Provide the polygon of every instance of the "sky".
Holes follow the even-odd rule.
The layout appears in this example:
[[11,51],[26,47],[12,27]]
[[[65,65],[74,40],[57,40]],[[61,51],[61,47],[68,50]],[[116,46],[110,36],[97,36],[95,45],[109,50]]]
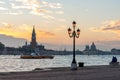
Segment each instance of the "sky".
[[[76,29],[80,28],[79,29],[81,30],[80,37],[76,39],[76,49],[83,50],[84,50],[86,44],[87,45],[91,45],[93,41],[96,45],[98,49],[107,50],[109,50],[113,48],[120,48],[120,8],[120,4],[119,6],[120,0],[0,0],[0,42],[2,42],[6,45],[13,46],[13,47],[22,46],[26,40],[29,42],[31,41],[31,35],[33,27],[34,26],[35,26],[37,38],[37,42],[40,44],[45,44],[46,48],[57,49],[63,49],[65,48],[69,50],[72,50],[72,38],[69,38],[67,30],[70,27],[72,30],[72,22],[75,20],[77,24]],[[21,44],[21,41],[23,41],[23,44]],[[14,40],[17,41],[18,42],[13,42],[15,41]],[[13,40],[10,39],[15,39]]]

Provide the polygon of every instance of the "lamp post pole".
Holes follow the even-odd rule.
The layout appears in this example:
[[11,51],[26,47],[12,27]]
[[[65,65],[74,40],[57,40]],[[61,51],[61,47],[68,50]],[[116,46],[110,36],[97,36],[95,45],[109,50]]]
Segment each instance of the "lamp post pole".
[[80,33],[80,29],[77,29],[77,32],[75,31],[76,23],[74,20],[72,24],[73,24],[73,33],[71,29],[72,28],[68,28],[68,33],[70,38],[73,38],[73,59],[71,65],[71,70],[77,70],[77,63],[75,57],[75,38],[79,38]]

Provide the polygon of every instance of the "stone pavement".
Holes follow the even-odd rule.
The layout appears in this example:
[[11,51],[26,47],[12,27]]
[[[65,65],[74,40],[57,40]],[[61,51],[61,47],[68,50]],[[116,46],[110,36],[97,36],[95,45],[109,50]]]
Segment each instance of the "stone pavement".
[[120,80],[120,66],[90,66],[86,67],[81,67],[77,69],[79,70],[70,70],[70,68],[59,68],[43,69],[35,70],[31,71],[21,72],[10,72],[0,73],[0,80]]

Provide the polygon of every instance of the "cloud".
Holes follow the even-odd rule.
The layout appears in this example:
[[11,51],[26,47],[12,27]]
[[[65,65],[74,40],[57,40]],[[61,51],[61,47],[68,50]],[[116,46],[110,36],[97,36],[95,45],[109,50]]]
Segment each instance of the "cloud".
[[52,16],[41,12],[47,12],[44,10],[35,10],[29,13],[31,14],[38,15],[46,19],[54,19],[56,18]]
[[10,1],[14,1],[10,3],[13,9],[29,9],[40,8],[40,1],[38,0],[12,0]]
[[0,0],[0,4],[5,4],[5,2],[1,1]]
[[50,3],[49,2],[48,7],[53,8],[62,8],[62,5],[59,3]]
[[2,4],[0,8],[0,10],[7,10],[3,12],[3,14],[16,15],[27,14],[41,16],[42,18],[49,19],[57,19],[59,18],[55,18],[55,15],[65,14],[63,13],[65,12],[60,9],[63,7],[61,3],[56,3],[58,2],[54,3],[52,1],[50,2],[38,0],[8,0],[8,2],[7,2],[4,0],[2,1],[0,1],[0,4]]
[[50,19],[55,19],[55,17],[48,15],[44,15],[43,18]]
[[7,10],[7,8],[1,7],[0,6],[0,10]]
[[[33,27],[34,26],[26,25],[28,24],[17,25],[4,22],[3,21],[0,25],[0,34],[6,34],[4,35],[12,36],[18,38],[22,38],[30,40],[31,39],[31,35]],[[50,37],[54,37],[55,35],[55,34],[50,32],[41,30],[39,27],[35,27],[38,40],[41,38],[39,37],[49,38]]]
[[67,20],[65,19],[58,19],[58,21],[65,22]]
[[114,21],[105,21],[103,25],[101,27],[95,28],[96,27],[91,28],[92,31],[99,32],[109,32],[116,33],[120,35],[120,20],[116,20]]
[[15,2],[19,2],[25,5],[29,5],[38,4],[39,6],[40,2],[39,0],[11,0],[9,1]]
[[58,3],[49,3],[45,1],[42,1],[43,6],[42,4],[43,7],[47,7],[55,9],[58,8],[62,8],[62,4]]
[[[13,12],[14,10],[19,10],[20,11],[20,9],[23,13],[24,15],[24,13],[27,14],[25,13],[30,14],[37,15],[42,17],[46,19],[55,19],[55,17],[53,16],[55,13],[58,14],[63,14],[64,12],[60,10],[62,8],[62,4],[58,3],[52,3],[44,1],[36,0],[8,0],[10,1],[10,5],[12,10],[8,12]],[[17,11],[15,12],[17,13],[11,13],[11,15],[15,15],[15,14],[20,12]],[[26,11],[27,9],[27,13]]]
[[64,12],[62,11],[57,11],[56,14],[64,14]]
[[48,10],[36,8],[31,11],[34,12],[35,12],[39,14],[42,13],[51,13],[53,12]]
[[20,15],[24,13],[21,11],[17,11],[19,12],[9,12],[4,14],[16,15]]
[[53,33],[41,30],[39,30],[37,31],[38,35],[46,35],[46,37],[52,37],[56,35]]
[[22,6],[24,5],[19,5],[19,6],[14,3],[11,3],[12,9],[31,9],[33,7],[29,6],[24,6],[26,5]]

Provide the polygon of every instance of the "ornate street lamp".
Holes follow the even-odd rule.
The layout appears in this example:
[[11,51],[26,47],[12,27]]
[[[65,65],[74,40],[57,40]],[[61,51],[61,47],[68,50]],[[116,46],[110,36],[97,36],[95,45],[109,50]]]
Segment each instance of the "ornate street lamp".
[[76,23],[74,20],[72,24],[73,26],[73,33],[71,29],[72,28],[68,28],[68,33],[70,38],[73,38],[73,59],[71,65],[71,69],[73,70],[77,70],[77,63],[75,57],[75,38],[79,38],[80,33],[80,29],[77,29],[77,31],[75,31]]

